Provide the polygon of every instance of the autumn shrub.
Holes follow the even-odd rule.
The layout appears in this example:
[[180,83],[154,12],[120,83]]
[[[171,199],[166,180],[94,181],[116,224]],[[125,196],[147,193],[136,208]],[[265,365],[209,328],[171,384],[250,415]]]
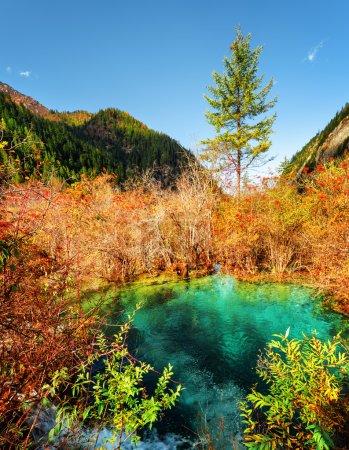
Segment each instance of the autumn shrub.
[[224,251],[224,259],[228,265],[241,272],[255,273],[263,271],[271,273],[280,273],[304,270],[307,260],[305,248],[306,244],[303,229],[304,224],[308,219],[308,211],[303,207],[302,198],[297,192],[296,187],[287,181],[272,178],[270,182],[265,181],[259,186],[252,186],[246,190],[240,198],[227,198],[221,203],[219,212],[215,222],[217,241],[216,246],[218,251]]
[[[126,191],[119,189],[110,175],[102,175],[93,179],[85,178],[60,192],[55,193],[39,229],[35,233],[34,242],[63,266],[69,267],[70,275],[76,282],[100,277],[109,281],[126,281],[144,273],[157,273],[162,270],[172,270],[178,265],[183,264],[192,269],[213,264],[213,236],[212,219],[213,211],[216,206],[215,194],[206,175],[194,168],[189,172],[183,174],[174,190],[162,190],[155,180],[129,183]],[[37,198],[35,208],[41,210],[45,202],[45,198]],[[21,214],[18,206],[8,205],[15,215]]]
[[344,309],[348,301],[349,249],[348,233],[349,229],[348,201],[349,185],[348,163],[345,159],[342,163],[329,162],[325,165],[319,165],[316,172],[304,174],[302,187],[293,181],[283,177],[268,179],[246,189],[239,199],[227,196],[221,198],[213,219],[214,226],[215,252],[224,263],[238,272],[251,273],[291,274],[295,272],[304,274],[315,283],[342,296]]
[[266,260],[264,264],[265,269],[272,272],[279,273],[307,270],[308,258],[307,240],[304,231],[304,225],[309,219],[309,212],[304,205],[303,198],[297,191],[295,186],[290,184],[289,180],[280,178],[272,188],[267,190],[262,203],[262,219],[260,224],[262,237],[265,247],[265,254]]
[[[71,305],[64,297],[69,282],[64,275],[64,268],[55,260],[49,257],[43,249],[34,244],[32,238],[45,216],[50,200],[45,199],[45,206],[40,203],[45,196],[41,184],[29,187],[12,186],[2,193],[1,204],[1,246],[0,345],[0,448],[19,448],[29,446],[32,440],[28,419],[32,411],[45,395],[43,387],[54,371],[64,366],[70,367],[76,364],[77,359],[88,352],[92,317],[84,314],[78,305]],[[38,201],[41,206],[37,207]]]
[[214,188],[208,176],[196,167],[192,167],[191,169],[184,173],[177,183],[176,190],[169,193],[164,204],[159,206],[163,209],[163,220],[160,226],[160,231],[162,235],[162,241],[167,249],[170,260],[174,263],[178,262],[186,264],[190,268],[196,268],[209,265],[213,263],[213,230],[212,223],[214,210],[216,206],[217,198]]
[[344,160],[339,165],[329,161],[326,165],[319,165],[316,172],[306,177],[304,199],[310,211],[311,220],[306,223],[306,231],[312,258],[311,267],[311,275],[320,282],[325,289],[336,291],[337,297],[342,297],[344,311],[348,311],[348,301],[349,249],[349,178],[348,161]]
[[259,242],[260,237],[256,220],[257,216],[252,203],[257,197],[242,197],[240,202],[228,197],[223,197],[219,203],[214,215],[213,221],[214,233],[214,252],[219,262],[232,269],[236,272],[249,273],[254,273],[259,270],[262,257]]
[[23,245],[14,251],[3,266],[2,275],[2,289],[0,301],[0,332],[1,336],[0,351],[0,446],[6,448],[19,448],[19,443],[30,443],[31,439],[27,420],[31,410],[45,395],[43,386],[50,378],[53,372],[63,366],[71,367],[76,364],[77,360],[89,350],[89,338],[92,332],[92,317],[82,314],[78,306],[71,306],[62,296],[65,287],[63,281],[53,283],[49,286],[40,286],[38,279],[46,272],[48,276],[53,269],[58,269],[40,250],[29,244]]
[[314,449],[347,448],[348,438],[349,400],[348,396],[349,370],[349,357],[343,350],[339,336],[322,343],[316,335],[303,337],[303,339],[288,339],[288,330],[285,335],[278,335],[268,344],[265,354],[258,359],[257,372],[268,387],[268,393],[264,394],[253,388],[246,401],[242,403],[242,414],[245,425],[245,446],[254,449],[274,449],[297,448]]

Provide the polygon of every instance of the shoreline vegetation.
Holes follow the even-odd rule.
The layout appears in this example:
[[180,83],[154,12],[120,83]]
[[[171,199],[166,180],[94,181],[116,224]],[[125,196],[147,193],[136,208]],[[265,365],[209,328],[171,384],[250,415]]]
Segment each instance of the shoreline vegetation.
[[240,199],[224,194],[201,167],[193,166],[182,175],[174,189],[163,190],[150,174],[132,183],[122,190],[116,185],[114,176],[104,174],[94,178],[82,177],[81,181],[70,186],[54,178],[47,183],[32,181],[2,189],[0,232],[2,266],[7,269],[22,245],[42,260],[42,273],[37,277],[42,287],[64,276],[67,289],[77,294],[91,284],[115,283],[120,284],[146,277],[157,277],[163,274],[176,278],[196,277],[214,273],[216,264],[223,271],[245,281],[258,282],[289,282],[311,286],[336,301],[335,308],[344,314],[349,315],[349,286],[347,280],[349,260],[349,161],[343,160],[340,164],[334,161],[318,166],[318,172],[304,173],[301,186],[282,176],[263,178],[259,184],[246,185]]

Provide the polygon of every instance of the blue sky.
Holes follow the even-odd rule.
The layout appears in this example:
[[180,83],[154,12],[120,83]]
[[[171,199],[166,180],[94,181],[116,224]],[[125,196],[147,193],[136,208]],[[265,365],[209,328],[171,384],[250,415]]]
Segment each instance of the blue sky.
[[131,0],[127,2],[123,0],[12,0],[1,2],[1,14],[3,19],[1,42],[0,80],[33,97],[48,107],[60,110],[72,110],[83,109],[94,112],[107,107],[116,107],[126,111],[152,128],[166,133],[178,140],[183,146],[196,150],[200,140],[214,135],[214,130],[206,123],[204,115],[207,106],[203,97],[207,86],[212,84],[212,70],[222,71],[222,58],[229,53],[229,47],[234,38],[236,25],[240,25],[243,33],[252,33],[252,46],[263,45],[264,49],[260,59],[260,71],[268,81],[272,77],[276,83],[272,91],[279,99],[276,109],[278,118],[275,124],[271,154],[276,156],[274,166],[300,149],[318,130],[322,129],[333,116],[349,99],[349,37],[348,32],[349,0],[258,1],[212,0]]

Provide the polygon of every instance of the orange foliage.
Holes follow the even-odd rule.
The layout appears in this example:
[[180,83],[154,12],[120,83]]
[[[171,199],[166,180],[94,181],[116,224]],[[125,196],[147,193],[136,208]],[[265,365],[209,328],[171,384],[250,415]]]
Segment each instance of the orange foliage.
[[304,188],[302,192],[297,184],[282,177],[276,181],[263,179],[261,186],[246,190],[240,202],[228,197],[220,204],[219,213],[215,217],[215,232],[216,252],[224,262],[238,273],[272,273],[284,276],[299,273],[318,286],[335,293],[341,300],[341,310],[349,314],[349,223],[349,164],[347,160],[338,165],[333,162],[318,166],[317,172],[303,175]]
[[[70,271],[56,259],[49,256],[47,252],[33,242],[33,237],[42,227],[52,203],[56,200],[57,196],[40,183],[27,186],[13,186],[3,194],[0,213],[3,219],[0,223],[1,279],[0,312],[0,444],[0,448],[26,448],[30,440],[29,427],[25,436],[21,434],[26,430],[27,420],[33,410],[43,397],[47,395],[43,387],[54,371],[63,367],[74,367],[80,358],[88,354],[91,343],[90,338],[93,331],[91,327],[92,319],[82,313],[81,308],[71,306],[65,296],[68,285],[67,275]],[[28,409],[23,409],[24,402],[28,404]]]

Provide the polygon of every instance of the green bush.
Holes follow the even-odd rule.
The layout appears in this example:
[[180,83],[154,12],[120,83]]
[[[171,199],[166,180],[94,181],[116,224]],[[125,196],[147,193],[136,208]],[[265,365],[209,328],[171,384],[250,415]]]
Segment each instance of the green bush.
[[[173,373],[170,363],[160,375],[153,393],[149,394],[143,382],[145,375],[154,370],[149,364],[139,361],[130,355],[125,341],[130,327],[131,317],[129,322],[122,326],[120,332],[115,335],[112,343],[108,342],[104,334],[98,337],[95,351],[87,361],[82,362],[72,375],[65,369],[55,373],[51,385],[46,387],[52,396],[61,395],[56,419],[57,425],[50,433],[51,440],[57,435],[79,443],[79,434],[84,442],[86,438],[82,429],[86,425],[93,430],[93,441],[97,441],[99,431],[103,428],[108,428],[112,436],[103,444],[110,443],[117,449],[121,448],[122,443],[130,439],[134,441],[140,440],[137,432],[145,427],[151,428],[161,412],[174,406],[182,388],[179,384],[174,390],[169,387]],[[94,374],[91,369],[97,362],[103,360],[103,369]]]
[[242,414],[246,427],[244,431],[246,447],[254,449],[320,449],[341,448],[332,441],[345,439],[349,414],[348,384],[349,378],[349,358],[342,348],[339,336],[323,343],[314,335],[309,337],[304,335],[302,339],[288,339],[288,329],[285,335],[276,335],[277,339],[268,344],[265,355],[259,358],[257,372],[270,388],[268,394],[261,394],[255,387],[242,404]]

